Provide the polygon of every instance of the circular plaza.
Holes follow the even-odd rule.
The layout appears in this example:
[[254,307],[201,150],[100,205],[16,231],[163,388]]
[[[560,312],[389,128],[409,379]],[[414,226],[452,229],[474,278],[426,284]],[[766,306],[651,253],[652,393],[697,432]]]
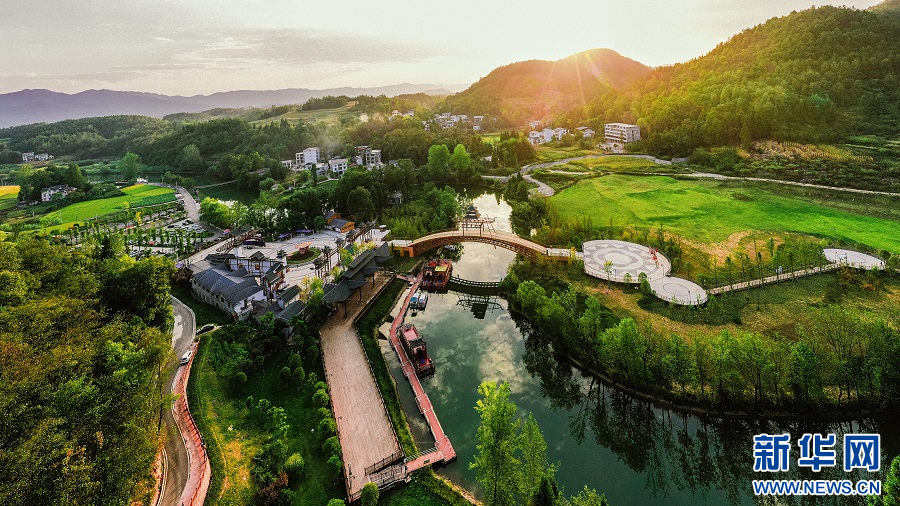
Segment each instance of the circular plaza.
[[[671,263],[665,256],[646,246],[628,242],[615,240],[596,240],[583,243],[583,256],[586,273],[594,277],[615,282],[639,284],[639,273],[645,273],[651,283],[667,276],[671,270]],[[607,269],[607,261],[610,263]]]
[[650,282],[650,286],[653,293],[656,297],[664,301],[687,306],[700,305],[704,303],[708,300],[708,294],[703,288],[695,283],[681,278],[673,277],[665,277],[660,279]]
[[874,268],[878,270],[885,270],[885,262],[882,260],[873,256],[854,251],[842,249],[827,248],[823,250],[823,254],[829,262],[867,270]]

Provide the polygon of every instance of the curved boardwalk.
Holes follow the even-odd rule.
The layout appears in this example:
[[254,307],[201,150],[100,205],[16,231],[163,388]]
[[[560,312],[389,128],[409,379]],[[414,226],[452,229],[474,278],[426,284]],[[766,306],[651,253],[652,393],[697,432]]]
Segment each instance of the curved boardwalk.
[[325,372],[343,455],[345,481],[348,496],[352,500],[359,498],[363,486],[371,479],[366,470],[376,464],[402,456],[398,441],[355,327],[355,320],[365,307],[367,301],[374,297],[390,280],[388,276],[376,275],[375,287],[370,283],[361,288],[363,301],[349,299],[346,303],[349,307],[346,315],[341,311],[335,311],[320,329],[322,349]]
[[481,231],[473,229],[462,229],[433,233],[403,244],[395,242],[394,247],[403,251],[410,256],[415,256],[434,248],[461,242],[477,242],[496,245],[533,258],[539,255],[547,256],[549,251],[547,247],[510,233],[491,231]]

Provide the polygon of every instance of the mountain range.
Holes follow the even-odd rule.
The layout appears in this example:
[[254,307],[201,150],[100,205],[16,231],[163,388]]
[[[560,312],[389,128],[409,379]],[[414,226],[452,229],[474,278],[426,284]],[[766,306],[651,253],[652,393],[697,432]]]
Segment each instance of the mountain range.
[[380,95],[393,96],[405,94],[422,93],[433,95],[449,95],[466,87],[466,85],[455,85],[405,84],[367,88],[345,87],[319,90],[300,88],[273,90],[245,90],[221,92],[208,95],[174,96],[141,92],[104,90],[90,90],[73,94],[62,93],[43,89],[29,89],[0,95],[0,128],[42,122],[53,122],[68,119],[114,115],[140,115],[159,117],[178,112],[198,112],[216,108],[259,107],[305,103],[308,99],[332,95],[358,96],[363,95]]

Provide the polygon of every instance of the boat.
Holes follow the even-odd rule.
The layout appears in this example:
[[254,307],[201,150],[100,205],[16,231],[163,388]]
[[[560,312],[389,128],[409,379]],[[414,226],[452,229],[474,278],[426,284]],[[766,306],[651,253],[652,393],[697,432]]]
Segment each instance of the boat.
[[401,326],[398,330],[400,339],[409,359],[412,363],[417,376],[421,378],[435,374],[435,368],[431,358],[428,354],[425,340],[419,334],[415,326],[409,322]]
[[421,290],[417,290],[411,297],[409,307],[412,309],[425,309],[428,299],[428,293]]
[[423,289],[432,291],[443,290],[447,288],[452,272],[452,261],[448,259],[433,259],[425,264],[422,270],[422,278],[421,285]]

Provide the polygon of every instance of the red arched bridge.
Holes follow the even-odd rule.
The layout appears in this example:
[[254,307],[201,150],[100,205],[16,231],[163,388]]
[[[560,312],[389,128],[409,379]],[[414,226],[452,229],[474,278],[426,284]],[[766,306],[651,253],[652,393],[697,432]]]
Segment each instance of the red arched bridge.
[[464,242],[476,242],[495,245],[532,258],[541,256],[565,260],[569,258],[569,251],[552,249],[534,242],[522,238],[510,233],[472,229],[464,229],[460,230],[452,230],[433,233],[411,241],[396,240],[391,242],[394,250],[399,252],[404,256],[415,256],[438,247]]

